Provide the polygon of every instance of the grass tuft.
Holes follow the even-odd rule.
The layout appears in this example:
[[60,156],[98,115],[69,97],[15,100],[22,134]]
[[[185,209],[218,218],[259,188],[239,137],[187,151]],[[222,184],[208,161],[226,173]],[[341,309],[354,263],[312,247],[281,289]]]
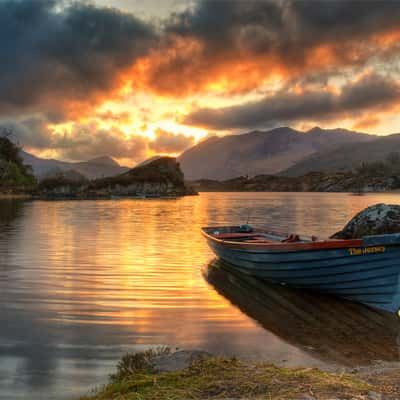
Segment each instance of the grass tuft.
[[136,353],[128,353],[124,355],[117,365],[117,370],[115,374],[110,375],[111,382],[118,382],[122,381],[139,373],[152,373],[154,368],[153,367],[153,360],[157,357],[171,354],[171,349],[168,347],[161,346],[154,349],[149,349],[145,351]]
[[81,400],[159,400],[169,399],[174,400],[193,399],[198,400],[232,398],[264,399],[275,400],[291,400],[311,396],[321,400],[334,398],[347,399],[364,399],[373,387],[351,375],[322,372],[317,369],[296,369],[282,368],[267,364],[247,364],[235,359],[230,359],[214,357],[200,359],[187,368],[182,370],[171,372],[156,372],[153,367],[152,360],[157,356],[170,354],[170,348],[161,348],[124,356],[117,366],[117,372],[111,376],[110,383],[92,396],[82,398]]

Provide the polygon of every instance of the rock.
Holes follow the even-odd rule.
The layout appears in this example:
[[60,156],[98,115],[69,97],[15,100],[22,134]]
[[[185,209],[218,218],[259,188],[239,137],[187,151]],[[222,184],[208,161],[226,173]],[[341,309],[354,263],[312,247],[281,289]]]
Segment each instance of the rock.
[[55,197],[60,196],[62,197],[75,196],[84,189],[87,185],[89,181],[85,176],[74,170],[70,170],[66,171],[54,171],[54,173],[47,176],[40,182],[38,188],[40,193],[44,196],[51,197]]
[[368,399],[371,400],[381,400],[383,399],[383,395],[379,393],[373,391],[369,391],[368,394]]
[[400,206],[398,205],[376,204],[365,209],[360,212],[348,222],[348,224],[340,231],[331,236],[331,238],[338,239],[346,239],[361,238],[367,235],[374,235],[385,234],[400,233]]
[[182,350],[169,354],[156,357],[153,361],[154,369],[158,372],[169,372],[181,370],[189,367],[195,362],[202,358],[206,358],[211,356],[211,354],[203,351],[195,350],[191,351],[185,350]]

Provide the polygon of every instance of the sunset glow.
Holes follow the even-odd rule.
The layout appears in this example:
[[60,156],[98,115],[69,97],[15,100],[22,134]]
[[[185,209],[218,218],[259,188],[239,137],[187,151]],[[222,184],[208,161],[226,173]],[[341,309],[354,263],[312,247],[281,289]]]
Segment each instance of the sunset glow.
[[[28,20],[43,29],[43,37],[53,38],[41,43],[32,34],[32,25],[28,23],[19,28],[20,47],[29,42],[29,51],[18,61],[31,66],[20,76],[18,67],[3,70],[5,98],[0,98],[0,122],[13,126],[18,139],[27,150],[37,155],[75,161],[106,154],[131,165],[157,154],[178,155],[209,135],[226,135],[286,125],[299,129],[306,129],[316,125],[326,128],[345,128],[383,135],[397,132],[399,119],[397,115],[400,93],[398,64],[399,50],[398,7],[393,3],[329,2],[325,4],[290,1],[286,3],[270,0],[250,2],[168,1],[160,8],[153,3],[127,2],[119,0],[69,3],[60,0],[53,3],[43,1],[26,3]],[[311,97],[318,104],[328,98],[326,106],[308,109],[304,106]],[[17,16],[23,2],[15,2],[13,8]],[[6,25],[11,28],[16,21],[11,16]],[[324,13],[321,7],[326,7],[331,13]],[[355,14],[356,20],[346,16]],[[102,26],[106,20],[107,30]]]

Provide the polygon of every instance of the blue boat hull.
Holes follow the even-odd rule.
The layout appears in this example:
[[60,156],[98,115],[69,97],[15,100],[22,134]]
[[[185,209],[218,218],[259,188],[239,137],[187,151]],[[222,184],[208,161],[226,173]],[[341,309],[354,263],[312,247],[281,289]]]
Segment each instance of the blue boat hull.
[[271,251],[261,248],[257,249],[228,245],[223,242],[207,237],[208,244],[217,256],[223,260],[237,267],[240,271],[262,279],[299,288],[314,290],[335,295],[373,307],[391,312],[398,312],[400,307],[400,244],[389,242],[389,245],[384,247],[384,252],[364,252],[365,247],[361,248],[361,254],[352,254],[349,248],[318,249],[299,251]]

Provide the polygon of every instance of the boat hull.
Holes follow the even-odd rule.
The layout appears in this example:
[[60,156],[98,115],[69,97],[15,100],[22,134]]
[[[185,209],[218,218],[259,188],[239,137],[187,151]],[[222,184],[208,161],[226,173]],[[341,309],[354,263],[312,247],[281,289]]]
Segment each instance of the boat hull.
[[365,304],[371,307],[398,313],[400,306],[400,244],[389,242],[388,246],[364,246],[357,248],[329,248],[287,251],[269,250],[267,246],[245,246],[217,240],[206,234],[209,246],[218,257],[239,269],[242,272],[272,282],[289,285],[295,287],[328,293]]

